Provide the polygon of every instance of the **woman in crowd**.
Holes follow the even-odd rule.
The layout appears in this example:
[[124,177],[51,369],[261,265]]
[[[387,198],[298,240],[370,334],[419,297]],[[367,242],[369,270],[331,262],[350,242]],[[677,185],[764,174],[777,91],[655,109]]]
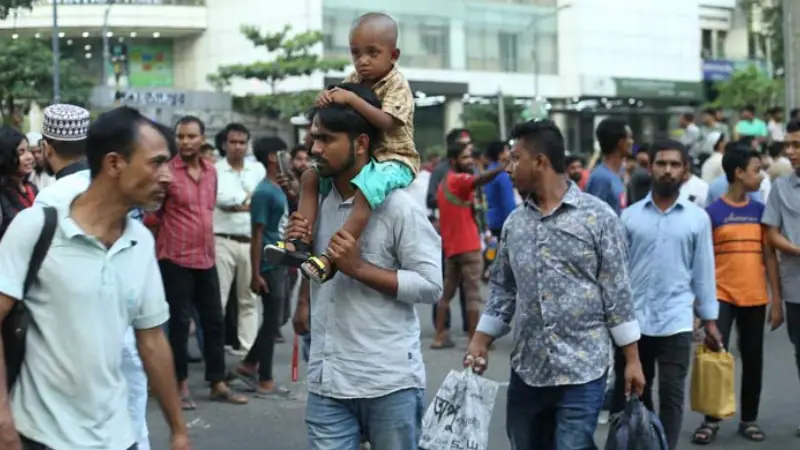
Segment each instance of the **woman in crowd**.
[[35,163],[33,154],[28,150],[28,143],[25,135],[16,129],[8,126],[1,126],[0,131],[0,235],[1,237],[13,218],[22,210],[31,206],[38,191],[35,185],[29,181],[31,174],[34,170]]

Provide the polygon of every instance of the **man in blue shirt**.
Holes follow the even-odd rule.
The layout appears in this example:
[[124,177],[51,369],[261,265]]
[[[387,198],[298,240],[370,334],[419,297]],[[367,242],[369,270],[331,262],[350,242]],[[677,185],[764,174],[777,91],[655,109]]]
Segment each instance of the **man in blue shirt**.
[[285,395],[289,392],[277,386],[273,379],[272,366],[275,344],[281,321],[281,306],[288,294],[287,287],[288,273],[284,267],[271,265],[262,257],[264,245],[275,243],[282,239],[280,228],[288,209],[287,197],[281,187],[275,181],[279,174],[277,154],[278,148],[272,144],[271,138],[261,138],[253,143],[253,152],[257,161],[265,166],[267,177],[258,184],[253,193],[250,204],[251,221],[252,227],[250,256],[252,269],[251,290],[261,295],[263,307],[263,321],[254,344],[237,370],[237,374],[254,387],[257,396]]
[[[685,382],[690,366],[695,310],[705,327],[707,337],[706,344],[713,349],[720,349],[721,336],[716,325],[719,306],[717,302],[714,257],[710,219],[705,211],[688,200],[680,197],[680,188],[691,160],[687,149],[680,142],[668,140],[653,144],[651,149],[653,188],[649,196],[624,211],[621,218],[625,227],[629,246],[631,286],[642,336],[639,345],[640,358],[646,379],[643,401],[649,409],[655,410],[651,393],[657,366],[659,381],[659,404],[658,415],[663,425],[670,450],[675,450],[678,441],[684,410]],[[622,411],[626,402],[619,382],[624,371],[624,355],[617,354],[615,367],[617,385],[611,413]]]
[[[506,219],[516,207],[516,201],[512,182],[509,173],[502,172],[486,185],[483,188],[488,208],[487,219],[489,229],[494,237],[499,238],[504,223]],[[485,154],[489,162],[486,168],[488,172],[497,167],[500,161],[508,160],[509,156],[509,149],[507,143],[502,141],[498,141],[488,144]]]
[[592,172],[586,187],[586,192],[599,198],[608,204],[618,215],[627,206],[626,189],[621,174],[623,160],[630,155],[634,143],[632,132],[626,122],[620,119],[608,118],[600,122],[596,130],[596,135],[602,155],[602,161]]

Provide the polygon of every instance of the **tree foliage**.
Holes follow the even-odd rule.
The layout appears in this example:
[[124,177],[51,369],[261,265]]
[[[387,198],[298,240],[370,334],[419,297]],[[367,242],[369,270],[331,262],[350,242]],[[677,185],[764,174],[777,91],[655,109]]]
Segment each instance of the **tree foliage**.
[[[486,103],[481,103],[465,104],[463,113],[461,118],[465,128],[469,129],[473,142],[477,150],[484,150],[490,142],[501,139],[500,132],[500,124],[498,106],[498,102],[496,98]],[[504,108],[506,131],[510,130],[513,125],[519,121],[524,107],[515,103],[513,98],[504,98]]]
[[[20,106],[24,109],[33,101],[40,103],[49,103],[53,96],[53,55],[50,46],[42,41],[34,39],[12,39],[0,38],[0,102],[4,118],[13,117]],[[62,56],[60,60],[61,94],[61,101],[78,104],[85,104],[95,83],[94,79],[72,59]]]
[[0,0],[0,20],[4,20],[16,9],[24,8],[25,9],[31,9],[36,0]]
[[784,71],[784,63],[783,6],[783,2],[779,0],[739,0],[740,7],[748,13],[748,21],[752,20],[754,11],[759,11],[765,36],[769,41],[769,49],[762,40],[761,52],[766,55],[769,50],[775,74]]
[[780,80],[772,79],[752,64],[747,69],[734,72],[731,78],[716,84],[718,96],[712,106],[728,109],[738,110],[748,105],[754,105],[758,111],[764,111],[780,103],[782,99],[783,84]]
[[294,77],[311,75],[318,72],[341,71],[350,63],[345,59],[326,59],[312,53],[312,48],[322,42],[322,33],[318,31],[307,31],[291,35],[291,28],[288,24],[282,31],[271,33],[263,33],[255,26],[243,26],[240,31],[255,47],[264,49],[269,54],[274,54],[274,58],[268,61],[219,67],[217,74],[210,75],[207,80],[219,90],[229,87],[233,79],[255,79],[266,83],[270,88],[270,93],[266,95],[250,95],[237,99],[235,104],[242,108],[242,112],[277,118],[288,118],[303,112],[311,106],[316,95],[317,91],[279,92],[278,87],[281,81]]

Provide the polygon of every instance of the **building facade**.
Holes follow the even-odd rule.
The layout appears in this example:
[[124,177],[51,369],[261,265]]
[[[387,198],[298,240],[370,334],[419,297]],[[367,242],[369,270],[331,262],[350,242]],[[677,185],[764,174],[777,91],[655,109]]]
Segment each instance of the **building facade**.
[[[103,0],[45,0],[31,11],[19,11],[0,24],[0,33],[50,39],[53,1],[59,2],[59,20],[62,52],[82,58],[103,85],[102,33],[105,23],[114,53],[125,50],[129,68],[120,82],[129,90],[198,91],[213,89],[207,78],[218,66],[267,60],[270,56],[252,46],[240,32],[241,25],[254,25],[275,32],[290,24],[295,31],[321,30],[325,41],[313,51],[327,56],[349,58],[348,36],[352,20],[367,11],[382,11],[394,16],[400,25],[401,68],[419,97],[418,121],[434,135],[459,123],[465,104],[501,94],[523,101],[540,100],[567,131],[571,147],[586,147],[595,123],[606,114],[621,114],[630,117],[638,135],[648,138],[665,124],[671,107],[703,103],[704,64],[735,54],[741,40],[733,26],[736,0],[508,0],[308,0],[289,2],[270,0],[119,0],[111,7]],[[293,78],[275,86],[282,91],[317,89],[345,75],[329,73]],[[254,80],[236,80],[231,87],[234,94],[271,92],[269,86]]]

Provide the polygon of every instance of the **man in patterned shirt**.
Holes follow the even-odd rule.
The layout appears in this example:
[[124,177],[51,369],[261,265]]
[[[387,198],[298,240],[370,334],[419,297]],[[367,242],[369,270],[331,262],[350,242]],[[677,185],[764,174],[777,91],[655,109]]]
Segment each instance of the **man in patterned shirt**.
[[509,332],[511,321],[515,319],[514,349],[511,356],[511,372],[507,405],[507,432],[514,450],[566,448],[595,449],[594,435],[604,395],[611,342],[622,348],[628,361],[624,376],[626,393],[642,394],[644,378],[638,356],[637,343],[640,333],[630,292],[624,234],[618,216],[601,200],[583,192],[565,177],[565,148],[563,136],[552,120],[527,121],[514,128],[512,136],[515,141],[510,168],[516,187],[531,194],[524,206],[516,209],[504,223],[500,246],[490,282],[490,299],[465,356],[464,364],[481,374],[485,369],[490,342]]

